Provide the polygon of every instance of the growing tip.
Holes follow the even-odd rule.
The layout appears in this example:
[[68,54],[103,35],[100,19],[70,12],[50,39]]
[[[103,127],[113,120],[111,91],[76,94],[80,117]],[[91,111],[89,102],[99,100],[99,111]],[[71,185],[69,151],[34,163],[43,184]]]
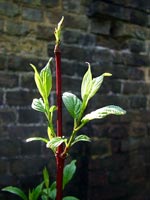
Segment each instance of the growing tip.
[[112,74],[110,73],[105,72],[107,73],[103,73],[103,76],[112,76]]

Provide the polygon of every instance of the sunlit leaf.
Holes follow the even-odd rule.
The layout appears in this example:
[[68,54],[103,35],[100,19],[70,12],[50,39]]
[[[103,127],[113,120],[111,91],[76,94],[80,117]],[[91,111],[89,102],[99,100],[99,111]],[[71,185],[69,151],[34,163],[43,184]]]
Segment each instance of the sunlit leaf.
[[54,35],[55,35],[56,40],[56,44],[59,44],[60,40],[61,32],[62,25],[64,18],[64,17],[63,15],[59,23],[58,24],[58,25],[55,29]]
[[53,111],[57,110],[57,106],[54,105],[50,107],[49,112],[55,112]]
[[83,117],[81,121],[84,123],[85,123],[91,120],[96,119],[100,119],[112,114],[115,115],[122,115],[126,114],[126,111],[121,108],[122,107],[111,105],[107,106],[106,106],[99,109],[88,114]]
[[109,73],[105,73],[95,78],[93,78],[92,82],[92,86],[88,96],[88,99],[92,98],[96,93],[99,89],[100,88],[104,78],[104,76],[111,76],[111,74]]
[[41,112],[45,112],[45,105],[42,99],[41,98],[39,99],[35,99],[37,98],[33,99],[31,107],[35,110]]
[[42,141],[43,142],[48,143],[48,140],[46,138],[38,137],[33,137],[26,139],[26,142],[38,141]]
[[20,189],[16,187],[10,186],[3,188],[2,191],[6,191],[16,195],[20,197],[20,198],[24,200],[28,200],[28,199],[24,192]]
[[63,189],[64,189],[66,185],[72,178],[75,173],[76,169],[76,164],[75,166],[76,160],[72,160],[74,161],[71,161],[71,163],[66,165],[64,169],[63,176]]
[[47,148],[55,149],[56,148],[66,141],[66,139],[61,137],[55,137],[51,139],[47,144]]
[[81,96],[83,100],[87,99],[88,96],[91,90],[92,86],[92,77],[90,64],[88,62],[88,69],[84,76],[82,80],[81,89]]
[[71,116],[75,119],[75,118],[77,119],[80,112],[82,103],[80,99],[73,94],[68,92],[65,92],[63,95],[62,100],[63,98],[63,103],[64,103]]
[[89,142],[91,141],[89,137],[86,135],[80,135],[76,137],[72,144],[73,145],[78,142],[82,141]]
[[45,67],[41,70],[40,75],[41,80],[45,91],[46,97],[48,97],[50,93],[52,86],[52,76],[50,68],[50,63],[52,59],[51,57]]
[[33,68],[34,72],[34,76],[35,82],[39,92],[43,98],[45,95],[45,90],[43,86],[41,78],[36,68],[33,64],[31,64],[29,65]]

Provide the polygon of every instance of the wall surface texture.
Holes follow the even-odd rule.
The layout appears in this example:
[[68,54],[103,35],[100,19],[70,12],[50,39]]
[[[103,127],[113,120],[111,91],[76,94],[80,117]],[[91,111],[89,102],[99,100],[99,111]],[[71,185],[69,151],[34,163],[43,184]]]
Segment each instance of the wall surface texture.
[[[65,18],[62,36],[62,71],[63,91],[70,91],[75,93],[80,96],[80,91],[81,79],[87,68],[86,61],[90,62],[92,67],[93,76],[97,76],[105,72],[113,73],[113,77],[106,77],[101,89],[90,103],[89,110],[93,110],[109,104],[114,104],[122,107],[127,110],[127,114],[121,117],[111,116],[100,121],[93,121],[81,131],[89,134],[92,138],[92,144],[79,144],[71,150],[71,157],[79,159],[77,163],[78,168],[76,177],[67,191],[77,196],[82,200],[146,200],[150,199],[150,1],[136,0],[27,0],[0,0],[0,188],[7,185],[20,186],[24,188],[32,187],[41,181],[41,172],[46,165],[51,172],[51,179],[55,178],[55,161],[52,155],[41,142],[26,143],[24,139],[34,136],[42,136],[46,135],[46,125],[45,118],[39,113],[31,109],[31,105],[32,99],[39,96],[34,83],[32,70],[29,64],[32,63],[37,66],[39,71],[46,63],[50,55],[53,57],[54,39],[53,32],[56,25],[63,14]],[[64,109],[63,117],[64,121],[64,134],[71,130],[72,120]],[[2,192],[0,194],[0,200],[13,200],[18,198]],[[55,88],[54,86],[50,100],[52,104],[55,102]],[[52,69],[55,84],[55,68],[53,64]]]

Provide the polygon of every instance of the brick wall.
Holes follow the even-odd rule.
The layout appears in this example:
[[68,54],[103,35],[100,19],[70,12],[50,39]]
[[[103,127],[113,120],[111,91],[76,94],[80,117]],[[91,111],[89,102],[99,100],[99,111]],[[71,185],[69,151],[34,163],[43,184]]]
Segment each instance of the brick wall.
[[[114,75],[110,78],[106,78],[100,92],[96,96],[90,103],[89,110],[110,104],[115,104],[121,106],[127,110],[127,115],[122,117],[110,117],[101,121],[94,121],[86,127],[84,131],[89,133],[94,143],[88,144],[80,144],[72,150],[71,155],[74,158],[78,158],[78,169],[76,178],[68,189],[68,192],[75,194],[82,200],[92,199],[99,200],[115,200],[119,199],[132,200],[149,199],[150,149],[150,68],[150,5],[149,1],[128,0],[129,1],[111,0],[98,1],[94,0],[33,0],[0,0],[0,39],[1,43],[0,48],[0,186],[11,185],[19,185],[25,188],[32,186],[39,182],[41,178],[41,172],[44,166],[48,166],[51,172],[52,179],[55,175],[55,163],[51,153],[48,152],[44,145],[38,142],[25,144],[25,139],[32,136],[46,135],[46,128],[45,121],[40,113],[33,111],[30,106],[33,98],[38,96],[33,79],[33,73],[28,63],[32,63],[40,69],[47,61],[49,56],[53,56],[53,49],[54,39],[53,35],[54,27],[63,14],[65,18],[62,41],[62,58],[63,91],[74,91],[79,94],[81,79],[87,68],[85,61],[91,62],[93,74],[96,76],[104,72],[109,72]],[[72,122],[67,112],[64,109],[64,133],[71,129]],[[0,193],[0,199],[14,199],[14,196],[8,196],[4,193]],[[55,88],[53,87],[51,102],[55,101]],[[55,78],[55,70],[53,65],[53,74]]]

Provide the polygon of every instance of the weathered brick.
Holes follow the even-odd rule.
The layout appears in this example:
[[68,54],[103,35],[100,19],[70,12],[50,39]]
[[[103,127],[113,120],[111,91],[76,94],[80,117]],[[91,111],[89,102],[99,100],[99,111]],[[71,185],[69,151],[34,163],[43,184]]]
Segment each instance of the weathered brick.
[[121,48],[124,49],[125,49],[129,48],[131,52],[139,53],[140,52],[145,52],[146,50],[145,42],[143,41],[142,41],[135,39],[129,39],[131,40],[127,40],[122,43],[124,44],[121,44]]
[[81,32],[77,31],[65,30],[63,33],[63,42],[67,44],[77,44],[85,46],[93,46],[95,43],[95,37],[92,35],[88,34],[84,34]]
[[0,163],[0,174],[6,174],[8,170],[8,160],[2,160],[1,158]]
[[110,66],[113,60],[113,57],[111,52],[108,48],[104,48],[98,47],[96,48],[95,48],[93,53],[92,56],[92,61],[94,62],[98,62],[100,66],[105,64],[105,66],[109,65]]
[[[41,168],[42,170],[45,166],[47,162],[47,161],[43,159],[38,156],[39,157],[35,157],[20,159],[16,159],[12,160],[10,167],[10,170],[12,174],[17,175],[19,173],[21,175],[33,175],[38,173],[41,172]],[[33,169],[34,167],[34,171]]]
[[4,54],[0,54],[0,70],[2,70],[6,69],[7,63],[7,55]]
[[128,132],[130,136],[134,136],[138,137],[139,136],[143,136],[147,134],[147,128],[145,123],[135,122],[133,122],[130,127],[129,132]]
[[129,99],[128,97],[124,95],[119,95],[121,94],[117,95],[113,94],[109,95],[110,94],[106,95],[101,95],[101,94],[99,91],[96,96],[97,97],[95,102],[94,97],[91,101],[91,105],[92,109],[97,109],[103,106],[110,105],[116,105],[120,106],[125,109],[129,108]]
[[21,155],[24,156],[29,156],[27,155],[31,156],[36,155],[40,155],[41,153],[41,142],[40,141],[30,142],[26,143],[24,140],[21,144]]
[[145,96],[139,95],[133,95],[135,96],[130,96],[129,99],[130,103],[130,107],[135,109],[136,108],[137,109],[146,108],[147,98]]
[[6,93],[6,103],[11,106],[27,106],[31,105],[32,101],[33,98],[37,98],[38,96],[36,92],[27,91],[23,91],[22,90],[18,91],[11,91]]
[[[84,62],[89,61],[89,63],[91,59],[90,56],[90,51],[86,48],[87,49],[80,48],[82,47],[73,46],[63,45],[62,51],[63,53],[63,58],[65,58],[71,60],[76,60]],[[75,52],[77,53],[74,53]]]
[[30,109],[20,109],[18,113],[19,113],[19,123],[39,123],[41,120],[41,113],[38,112]]
[[[42,3],[39,3],[42,1],[40,0],[33,0],[35,1],[27,0],[22,0],[21,1],[22,3],[31,4],[38,6]],[[19,1],[20,1],[20,0],[17,0]]]
[[2,92],[0,92],[0,105],[3,105],[3,97],[4,93]]
[[93,138],[93,143],[91,144],[91,148],[92,154],[93,156],[97,156],[101,158],[108,157],[106,156],[111,156],[112,153],[111,148],[111,144],[109,139],[104,138],[99,140],[94,141],[94,140]]
[[54,32],[53,34],[54,31],[51,27],[47,26],[39,25],[37,26],[36,37],[38,39],[43,39],[48,41],[52,41],[50,42],[54,41]]
[[130,17],[131,24],[132,23],[134,23],[139,25],[146,26],[148,25],[148,14],[137,10],[132,10]]
[[41,4],[45,6],[46,7],[53,7],[51,8],[58,6],[59,4],[59,0],[41,0]]
[[16,23],[11,21],[7,21],[5,32],[10,35],[23,36],[27,35],[29,32],[29,26],[27,24],[23,23],[24,24],[20,23]]
[[21,125],[8,127],[7,129],[8,129],[9,136],[10,138],[14,138],[19,139],[24,141],[25,140],[30,137],[46,137],[47,131],[46,133],[47,129],[46,126],[37,124],[35,125],[34,123],[33,125],[31,124],[27,126],[22,124]]
[[31,21],[35,21],[39,22],[43,21],[43,14],[41,10],[40,9],[30,8],[24,8],[22,14],[23,19]]
[[63,77],[62,80],[62,88],[65,88],[62,90],[67,91],[79,92],[80,91],[81,81],[78,79],[74,79],[66,77]]
[[19,79],[18,81],[19,77],[17,75],[13,74],[3,73],[1,71],[0,76],[0,87],[3,88],[13,88],[18,86],[18,83]]
[[145,39],[150,37],[149,29],[145,27],[140,26],[131,24],[130,23],[120,22],[122,21],[117,21],[113,24],[112,29],[112,31],[111,32],[113,36],[118,37],[134,37],[142,40],[146,40]]
[[138,54],[134,53],[130,54],[132,53],[122,53],[122,59],[124,64],[126,65],[141,66],[148,66],[150,64],[150,60],[149,56],[145,55]]
[[4,30],[4,21],[2,20],[0,20],[0,32],[2,33]]
[[150,90],[150,85],[142,82],[138,83],[136,82],[125,82],[123,85],[123,93],[126,94],[140,94],[138,95],[143,94],[149,94]]
[[76,1],[72,0],[68,2],[69,1],[65,0],[61,3],[63,3],[63,9],[65,10],[74,13],[72,12],[76,13],[80,13],[81,11],[81,7],[82,9],[80,1]]
[[43,68],[44,65],[45,67],[45,65],[47,61],[47,60],[42,59],[34,57],[26,57],[22,56],[10,55],[8,58],[8,69],[12,71],[29,71],[27,72],[31,71],[29,72],[33,71],[31,67],[30,68],[30,63],[34,64],[37,68]]
[[0,109],[0,124],[2,125],[6,125],[10,123],[16,123],[16,117],[17,119],[16,114],[16,113],[12,108],[12,110],[8,108],[4,108]]
[[112,17],[118,18],[122,20],[129,20],[130,18],[130,9],[128,8],[123,7],[118,5],[110,4],[109,3],[96,1],[92,3],[88,13],[90,17],[94,17],[102,15],[106,15]]
[[78,26],[78,29],[85,30],[89,29],[88,28],[88,20],[86,16],[84,15],[76,15],[66,14],[65,17],[64,25],[66,28],[70,27],[68,28],[72,28],[76,29]]
[[131,0],[127,1],[117,0],[109,0],[109,2],[121,5],[127,7],[138,8],[136,9],[141,10],[148,11],[148,10],[150,6],[148,1],[143,1]]
[[87,64],[83,63],[85,62],[81,63],[76,62],[78,61],[74,62],[75,61],[62,60],[62,75],[74,76],[83,77],[83,76],[87,69]]
[[91,27],[91,32],[96,34],[109,35],[110,34],[111,22],[107,20],[107,22],[105,19],[101,20],[103,19],[99,20],[95,20],[95,19],[91,21],[91,25],[90,29]]
[[19,14],[20,13],[20,9],[19,9],[18,5],[14,4],[10,2],[0,2],[0,14],[5,15],[11,17],[13,17]]
[[[4,157],[9,157],[16,156],[20,154],[19,152],[20,148],[20,145],[18,141],[17,140],[3,139],[4,140],[0,140],[0,148],[1,156]],[[6,147],[7,145],[7,149]]]

